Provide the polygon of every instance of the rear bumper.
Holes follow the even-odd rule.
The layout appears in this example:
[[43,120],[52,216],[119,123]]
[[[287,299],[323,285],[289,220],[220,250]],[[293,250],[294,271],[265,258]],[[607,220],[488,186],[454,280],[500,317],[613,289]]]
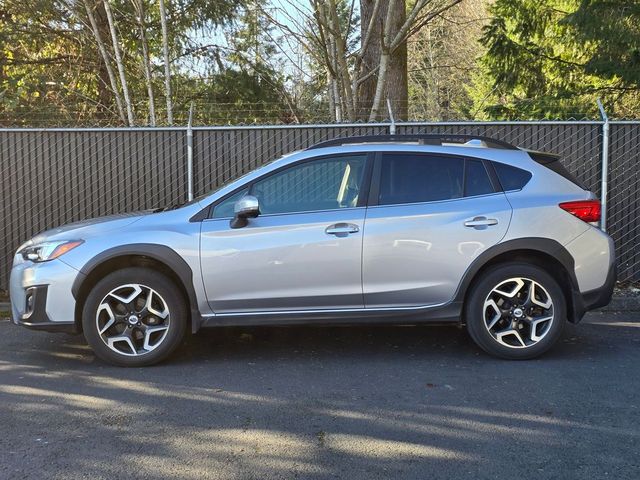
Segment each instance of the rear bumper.
[[603,307],[609,304],[611,300],[617,276],[616,266],[615,263],[610,266],[605,283],[602,287],[582,293],[574,290],[573,301],[574,308],[570,320],[574,323],[578,323],[583,317],[586,312]]
[[569,320],[575,323],[579,322],[586,312],[607,305],[611,299],[616,279],[615,254],[615,246],[612,239],[598,228],[592,227],[565,246],[568,253],[572,258],[574,263],[571,267],[575,276],[572,287],[572,306],[569,310]]
[[617,276],[616,266],[613,263],[610,267],[605,284],[600,288],[583,293],[582,296],[585,310],[588,311],[603,307],[609,304],[611,300]]

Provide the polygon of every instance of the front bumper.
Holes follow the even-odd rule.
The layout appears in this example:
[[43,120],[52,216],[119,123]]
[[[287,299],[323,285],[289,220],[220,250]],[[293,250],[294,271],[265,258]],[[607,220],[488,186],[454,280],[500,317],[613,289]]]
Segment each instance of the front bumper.
[[16,255],[11,273],[10,282],[11,316],[14,324],[37,330],[60,332],[77,333],[77,327],[74,320],[75,314],[75,300],[71,292],[71,287],[79,272],[58,259],[47,262],[37,263],[26,261]]

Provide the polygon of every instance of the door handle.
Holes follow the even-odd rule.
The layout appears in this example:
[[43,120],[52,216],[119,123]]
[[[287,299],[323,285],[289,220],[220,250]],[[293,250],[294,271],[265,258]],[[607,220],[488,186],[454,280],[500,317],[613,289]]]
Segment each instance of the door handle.
[[359,228],[357,225],[345,223],[338,223],[331,225],[325,229],[325,233],[327,234],[341,236],[345,236],[350,234],[359,232]]
[[464,222],[464,226],[468,227],[472,227],[477,229],[498,224],[498,220],[491,218],[487,218],[483,216],[479,216],[471,220]]

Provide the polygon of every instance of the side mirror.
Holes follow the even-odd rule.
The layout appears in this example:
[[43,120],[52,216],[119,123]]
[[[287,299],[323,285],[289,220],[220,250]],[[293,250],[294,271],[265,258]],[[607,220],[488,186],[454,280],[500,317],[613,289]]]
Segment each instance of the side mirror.
[[259,202],[255,196],[250,195],[246,195],[236,202],[234,206],[234,217],[230,223],[230,227],[235,229],[245,227],[248,223],[248,219],[257,217],[260,213]]

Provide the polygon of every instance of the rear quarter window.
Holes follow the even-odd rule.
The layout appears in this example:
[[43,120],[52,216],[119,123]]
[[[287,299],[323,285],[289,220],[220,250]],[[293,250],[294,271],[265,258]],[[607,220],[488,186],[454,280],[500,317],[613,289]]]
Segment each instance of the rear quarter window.
[[504,191],[516,190],[520,190],[528,183],[532,176],[532,175],[529,171],[503,164],[494,162],[494,167],[500,183]]

